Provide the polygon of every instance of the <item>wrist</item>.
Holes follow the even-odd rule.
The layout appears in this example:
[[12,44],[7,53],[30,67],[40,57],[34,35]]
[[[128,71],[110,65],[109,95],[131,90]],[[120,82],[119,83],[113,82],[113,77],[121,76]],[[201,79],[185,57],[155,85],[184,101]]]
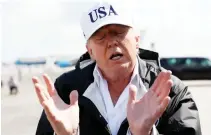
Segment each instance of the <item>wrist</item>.
[[79,129],[79,127],[75,128],[72,129],[70,134],[67,135],[78,135]]
[[78,134],[78,130],[80,129],[77,128],[75,129],[73,129],[72,133],[69,135],[77,135]]
[[78,135],[79,131],[79,127],[77,128],[75,128],[68,131],[62,132],[56,132],[58,133],[54,132],[54,135]]
[[132,135],[151,135],[152,129],[151,127],[151,130],[144,129],[140,128],[133,128],[131,127],[129,128]]

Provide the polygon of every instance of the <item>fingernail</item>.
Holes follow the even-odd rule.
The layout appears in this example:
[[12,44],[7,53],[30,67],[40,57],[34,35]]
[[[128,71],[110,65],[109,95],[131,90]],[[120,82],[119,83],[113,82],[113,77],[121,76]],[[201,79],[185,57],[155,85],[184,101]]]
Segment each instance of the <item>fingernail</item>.
[[33,83],[37,83],[36,82],[35,78],[32,78]]

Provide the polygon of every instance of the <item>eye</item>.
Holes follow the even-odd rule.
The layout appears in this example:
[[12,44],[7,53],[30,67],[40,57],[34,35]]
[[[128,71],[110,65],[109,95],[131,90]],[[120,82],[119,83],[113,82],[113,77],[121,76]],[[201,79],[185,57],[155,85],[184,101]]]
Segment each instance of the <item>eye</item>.
[[117,32],[117,34],[120,34],[118,35],[123,34],[126,32],[124,31],[122,32]]
[[115,35],[119,37],[123,37],[125,35],[126,31],[117,31]]
[[127,31],[127,29],[119,29],[116,33],[117,35],[121,35],[126,33]]
[[104,39],[106,35],[105,34],[101,34],[103,35],[96,36],[96,40],[103,40]]

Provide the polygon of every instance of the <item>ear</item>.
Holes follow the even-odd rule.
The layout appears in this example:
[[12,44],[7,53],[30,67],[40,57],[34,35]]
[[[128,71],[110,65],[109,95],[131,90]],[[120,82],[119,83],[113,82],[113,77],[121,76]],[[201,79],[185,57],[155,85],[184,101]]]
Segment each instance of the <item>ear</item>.
[[135,36],[135,39],[138,44],[140,40],[140,36]]
[[86,48],[90,56],[92,55],[92,51],[89,45],[87,44],[86,43]]
[[137,50],[139,48],[140,36],[135,36],[136,46]]
[[89,54],[92,60],[93,59],[94,59],[93,53],[91,48],[89,44],[86,44],[86,47],[87,51]]

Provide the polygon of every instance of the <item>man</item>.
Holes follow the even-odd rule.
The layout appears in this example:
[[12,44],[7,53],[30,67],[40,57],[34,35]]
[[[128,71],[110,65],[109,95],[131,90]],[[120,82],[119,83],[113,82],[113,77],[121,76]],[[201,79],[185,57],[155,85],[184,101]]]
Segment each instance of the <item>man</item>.
[[3,84],[4,86],[2,79],[1,81],[1,88],[3,88]]
[[177,78],[171,74],[171,72],[164,69],[160,66],[157,53],[138,48],[139,36],[135,28],[132,20],[125,10],[114,4],[106,2],[98,3],[82,16],[81,26],[87,41],[87,53],[81,56],[74,70],[63,74],[58,78],[53,86],[52,82],[47,75],[43,75],[46,84],[46,88],[42,85],[37,77],[33,77],[36,92],[40,102],[44,109],[38,125],[36,134],[77,135],[75,134],[86,135],[151,135],[155,134],[174,135],[201,135],[200,122],[197,108],[187,87]]
[[[18,92],[18,84],[17,83],[11,75],[8,81],[8,86],[10,91],[10,95],[17,94]],[[14,94],[14,92],[15,92],[15,93]]]

